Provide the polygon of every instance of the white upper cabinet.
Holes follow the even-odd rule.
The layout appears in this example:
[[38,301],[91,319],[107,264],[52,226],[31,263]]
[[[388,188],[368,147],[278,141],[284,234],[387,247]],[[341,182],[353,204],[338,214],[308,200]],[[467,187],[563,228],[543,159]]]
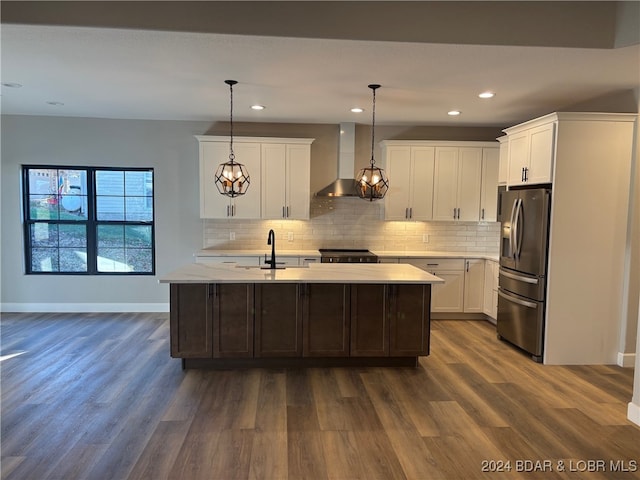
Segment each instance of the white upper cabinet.
[[422,146],[397,145],[384,147],[384,155],[386,162],[386,169],[390,183],[390,187],[385,199],[385,220],[414,220],[427,221],[432,219],[432,195],[434,168],[434,147]]
[[310,142],[298,144],[285,143],[262,144],[262,219],[309,219],[310,191]]
[[508,155],[509,149],[508,136],[504,135],[496,139],[500,142],[499,149],[499,162],[498,181],[498,185],[507,185],[508,181],[508,177],[509,161]]
[[250,184],[245,195],[233,198],[220,194],[215,184],[215,173],[219,165],[229,160],[229,140],[219,141],[203,141],[199,139],[200,147],[200,218],[223,218],[256,219],[260,218],[261,176],[260,145],[255,143],[234,142],[235,161],[246,166],[250,179]]
[[482,166],[482,148],[476,147],[436,147],[435,155],[433,215],[433,220],[478,221],[480,213],[480,201]]
[[452,221],[495,221],[496,215],[498,168],[499,161],[498,142],[467,142],[415,140],[411,141],[397,140],[386,140],[381,142],[387,171],[389,177],[390,187],[385,199],[385,220]]
[[498,149],[492,148],[483,148],[482,155],[482,177],[480,207],[480,221],[486,221],[495,222],[497,219],[497,190],[499,171],[499,153]]
[[225,218],[248,219],[308,219],[310,199],[310,146],[314,139],[294,138],[251,137],[234,137],[234,152],[236,161],[246,166],[250,176],[250,185],[245,195],[233,198],[220,194],[215,184],[214,176],[219,164],[229,160],[229,137],[213,136],[196,136],[199,143],[200,163],[200,218],[220,219]]
[[551,183],[553,179],[553,166],[555,151],[555,129],[556,123],[553,118],[547,116],[540,119],[503,130],[508,136],[508,185],[512,186]]

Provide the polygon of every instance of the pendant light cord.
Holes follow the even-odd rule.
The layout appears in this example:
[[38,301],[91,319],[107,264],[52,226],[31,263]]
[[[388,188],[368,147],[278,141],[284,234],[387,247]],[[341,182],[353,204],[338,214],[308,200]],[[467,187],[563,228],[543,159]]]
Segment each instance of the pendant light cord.
[[233,83],[229,80],[230,94],[230,151],[229,160],[233,163],[235,157],[233,149]]
[[376,89],[381,86],[377,84],[372,84],[367,87],[372,89],[373,93],[372,122],[372,133],[371,138],[372,136],[371,145],[371,159],[370,161],[372,168],[375,164],[374,154],[375,138],[375,115],[376,93]]

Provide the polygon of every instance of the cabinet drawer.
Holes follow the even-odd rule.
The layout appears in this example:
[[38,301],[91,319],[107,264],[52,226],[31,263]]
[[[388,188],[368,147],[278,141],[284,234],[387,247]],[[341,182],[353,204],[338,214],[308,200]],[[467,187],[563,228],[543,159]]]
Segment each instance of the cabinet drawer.
[[427,271],[463,271],[465,267],[465,259],[439,258],[426,258],[424,259],[411,259],[406,262],[410,264]]
[[259,265],[259,261],[260,257],[254,256],[196,256],[196,263],[208,263],[213,264],[234,263],[239,265],[254,266]]

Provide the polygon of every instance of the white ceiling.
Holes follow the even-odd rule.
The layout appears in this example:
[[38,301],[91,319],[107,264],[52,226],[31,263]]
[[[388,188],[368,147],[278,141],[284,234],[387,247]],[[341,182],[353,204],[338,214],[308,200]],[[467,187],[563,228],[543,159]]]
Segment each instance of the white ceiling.
[[[236,79],[239,83],[234,88],[234,121],[310,123],[371,122],[371,92],[366,85],[377,82],[383,86],[377,91],[376,122],[380,124],[492,126],[508,126],[536,116],[633,89],[640,86],[640,45],[611,49],[466,45],[277,37],[105,28],[3,24],[1,32],[1,81],[22,84],[21,88],[2,87],[2,114],[75,116],[110,118],[215,121],[229,119],[229,90],[224,79]],[[485,89],[496,92],[494,99],[482,100],[476,96]],[[365,108],[364,114],[353,114],[348,110],[356,105]],[[259,113],[248,108],[256,102],[267,107]],[[461,109],[460,117],[448,117],[447,110]],[[46,102],[60,102],[65,105],[51,105]]]

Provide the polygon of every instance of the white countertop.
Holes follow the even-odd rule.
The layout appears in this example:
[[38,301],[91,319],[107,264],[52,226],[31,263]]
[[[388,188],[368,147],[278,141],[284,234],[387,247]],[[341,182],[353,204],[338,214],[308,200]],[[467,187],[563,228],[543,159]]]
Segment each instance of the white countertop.
[[461,252],[439,251],[380,251],[372,250],[372,252],[381,258],[451,258],[474,259],[485,259],[499,261],[499,253],[473,252]]
[[358,264],[331,264],[327,263],[315,264],[305,267],[289,267],[285,269],[271,270],[266,270],[256,267],[235,266],[235,264],[214,264],[192,263],[184,266],[161,277],[159,283],[343,283],[404,284],[425,284],[444,283],[444,280],[416,267],[406,264],[380,264],[376,263]]
[[[499,261],[499,253],[471,252],[428,251],[386,251],[372,250],[372,253],[382,258],[441,258],[486,259]],[[266,253],[270,253],[269,246],[262,250],[244,250],[240,249],[236,250],[204,249],[196,252],[195,256],[262,256]],[[276,253],[276,257],[320,257],[319,250],[283,250],[277,249]]]

